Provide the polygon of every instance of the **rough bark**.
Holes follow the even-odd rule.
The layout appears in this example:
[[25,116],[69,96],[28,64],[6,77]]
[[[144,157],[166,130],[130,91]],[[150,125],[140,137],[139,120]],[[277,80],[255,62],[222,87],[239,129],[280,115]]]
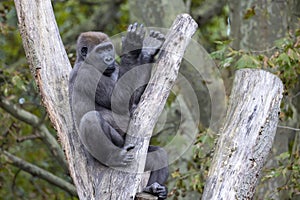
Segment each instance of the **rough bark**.
[[283,87],[281,80],[270,73],[260,70],[244,69],[237,71],[234,83],[224,124],[220,132],[220,136],[209,173],[202,199],[252,199],[255,191],[255,188],[259,179],[260,172],[266,161],[270,152],[276,131],[280,109],[280,102],[282,97]]
[[[191,35],[195,32],[197,25],[188,15],[183,15],[177,18],[168,36],[164,46],[165,50],[160,56],[160,60],[156,66],[157,70],[151,85],[147,90],[147,95],[143,99],[134,116],[134,119],[130,126],[131,132],[139,133],[139,136],[147,133],[147,138],[137,139],[136,143],[142,140],[141,149],[136,146],[137,153],[142,162],[137,161],[132,169],[138,169],[132,174],[117,171],[104,167],[87,153],[80,141],[78,135],[75,131],[71,116],[68,91],[68,80],[71,67],[59,34],[52,7],[50,0],[15,0],[15,4],[17,12],[20,30],[27,59],[40,91],[42,99],[51,120],[57,130],[59,138],[65,152],[69,166],[70,173],[75,183],[79,198],[91,200],[96,199],[129,199],[135,195],[140,175],[136,171],[143,171],[144,164],[145,159],[141,155],[146,152],[147,147],[152,130],[159,113],[162,109],[172,85],[178,72],[180,61]],[[149,124],[145,117],[149,117],[151,122]],[[141,133],[139,130],[145,130]]]

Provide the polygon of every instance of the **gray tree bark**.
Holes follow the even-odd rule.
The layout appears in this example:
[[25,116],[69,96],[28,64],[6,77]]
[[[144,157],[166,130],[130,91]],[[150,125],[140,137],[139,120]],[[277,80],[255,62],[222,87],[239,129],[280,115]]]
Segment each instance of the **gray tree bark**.
[[[180,62],[186,47],[191,37],[196,30],[197,26],[191,17],[187,15],[180,15],[174,23],[163,47],[165,50],[161,55],[156,66],[156,70],[151,81],[151,85],[146,89],[145,94],[139,106],[134,114],[133,120],[130,124],[129,133],[134,133],[143,138],[132,137],[130,143],[140,143],[136,147],[137,155],[138,159],[132,168],[124,169],[121,171],[114,170],[104,167],[87,153],[80,141],[78,135],[75,131],[70,111],[68,89],[68,80],[71,67],[59,34],[52,7],[50,0],[15,0],[15,4],[17,12],[20,30],[27,59],[40,91],[44,105],[47,109],[50,118],[58,133],[59,139],[65,152],[69,166],[70,173],[76,186],[79,198],[91,200],[96,199],[129,199],[134,197],[136,191],[140,181],[141,174],[136,172],[142,172],[145,164],[145,156],[151,133],[158,116],[161,111],[178,72]],[[133,172],[135,173],[125,173],[124,171]]]
[[255,192],[255,188],[258,182],[261,170],[268,158],[276,131],[279,116],[281,97],[282,99],[283,86],[281,80],[277,77],[270,73],[262,70],[245,69],[237,71],[234,81],[227,112],[224,124],[221,130],[214,156],[205,187],[202,199],[204,200],[208,199],[212,200],[223,199],[229,200],[238,199],[252,199]]

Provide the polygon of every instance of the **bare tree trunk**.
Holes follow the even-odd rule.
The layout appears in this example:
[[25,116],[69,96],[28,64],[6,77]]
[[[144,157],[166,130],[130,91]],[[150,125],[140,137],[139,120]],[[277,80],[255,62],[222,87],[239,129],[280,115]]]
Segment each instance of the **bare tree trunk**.
[[[179,16],[173,25],[164,45],[165,50],[161,55],[159,60],[150,86],[145,90],[145,96],[134,114],[134,118],[130,125],[129,131],[137,140],[130,138],[132,144],[140,143],[135,149],[139,158],[131,169],[122,169],[133,173],[127,173],[110,169],[104,167],[87,153],[80,141],[78,135],[75,131],[71,116],[68,91],[68,80],[71,67],[59,34],[52,7],[50,0],[15,0],[15,4],[18,16],[19,25],[24,47],[29,64],[42,96],[43,102],[46,107],[51,120],[57,130],[59,138],[65,152],[69,166],[70,173],[76,186],[79,198],[91,200],[96,199],[129,199],[134,197],[136,191],[140,181],[140,172],[144,170],[145,160],[144,156],[147,149],[152,129],[164,105],[170,89],[176,79],[182,56],[190,38],[196,30],[197,26],[190,16],[186,15]],[[145,117],[149,117],[148,122]]]
[[245,69],[237,71],[235,78],[225,121],[220,133],[220,136],[208,177],[202,199],[206,200],[223,199],[229,200],[238,199],[252,199],[254,194],[255,190],[261,170],[267,160],[275,136],[283,89],[283,85],[279,78],[268,72],[262,70]]

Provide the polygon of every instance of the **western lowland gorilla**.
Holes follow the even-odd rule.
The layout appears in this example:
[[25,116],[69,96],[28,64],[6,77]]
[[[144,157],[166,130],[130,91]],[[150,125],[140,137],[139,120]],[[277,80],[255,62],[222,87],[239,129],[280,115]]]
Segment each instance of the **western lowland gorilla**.
[[[81,33],[77,42],[77,57],[74,68],[71,72],[69,82],[70,100],[72,115],[80,137],[81,141],[90,154],[101,163],[109,167],[121,167],[130,164],[134,159],[134,155],[131,150],[135,146],[131,144],[124,146],[127,129],[131,115],[139,101],[151,74],[151,64],[164,41],[164,35],[157,31],[150,31],[149,36],[145,37],[145,31],[143,26],[136,23],[129,26],[127,32],[126,36],[122,38],[122,48],[120,65],[117,64],[115,58],[115,49],[109,37],[105,34],[101,32],[89,32]],[[166,152],[161,147],[149,146],[146,162],[145,171],[151,171],[148,183],[144,191],[151,193],[164,200],[167,196],[167,189],[164,185],[168,176],[168,161]]]

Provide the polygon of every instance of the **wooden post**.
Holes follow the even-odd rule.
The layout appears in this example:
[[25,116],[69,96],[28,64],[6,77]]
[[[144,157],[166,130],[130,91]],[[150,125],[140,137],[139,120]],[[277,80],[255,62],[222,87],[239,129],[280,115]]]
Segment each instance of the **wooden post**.
[[206,183],[202,199],[205,200],[209,199],[214,200],[224,199],[228,200],[243,199],[252,199],[255,191],[255,188],[259,179],[260,172],[266,161],[272,145],[278,123],[283,87],[281,80],[273,74],[262,70],[248,69],[243,69],[236,72],[230,99],[229,105],[223,127],[220,131],[220,135],[212,163]]

